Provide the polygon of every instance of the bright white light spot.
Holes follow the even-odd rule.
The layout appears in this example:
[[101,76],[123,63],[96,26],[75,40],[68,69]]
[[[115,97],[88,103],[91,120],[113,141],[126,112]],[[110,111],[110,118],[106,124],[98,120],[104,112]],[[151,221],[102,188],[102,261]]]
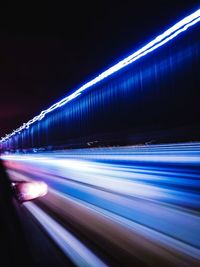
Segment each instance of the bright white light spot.
[[31,200],[32,199],[46,195],[48,190],[46,183],[42,182],[29,182],[21,183],[18,188],[19,188],[19,191],[22,202],[23,201]]

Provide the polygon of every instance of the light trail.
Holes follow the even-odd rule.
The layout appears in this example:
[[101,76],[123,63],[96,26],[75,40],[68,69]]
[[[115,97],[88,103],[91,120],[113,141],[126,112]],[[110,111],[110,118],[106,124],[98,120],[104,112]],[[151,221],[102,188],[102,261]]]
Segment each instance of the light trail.
[[24,123],[18,128],[11,133],[0,139],[0,143],[5,141],[16,134],[20,134],[24,130],[28,129],[32,124],[43,119],[46,115],[56,109],[61,107],[79,96],[86,90],[96,84],[105,79],[109,76],[113,74],[131,64],[139,59],[144,56],[148,54],[167,43],[200,21],[200,8],[194,12],[188,16],[187,16],[175,24],[167,30],[158,36],[138,50],[132,54],[106,70],[93,79],[86,83],[76,90],[73,93],[54,104],[47,109],[41,111],[39,115],[35,116],[34,118],[30,120],[26,123]]
[[[169,266],[195,266],[200,260],[200,194],[200,143],[184,143],[180,144],[155,145],[147,146],[82,149],[28,154],[3,155],[3,159],[12,180],[44,180],[50,188],[49,193],[37,202],[42,214],[46,214],[54,220],[61,222],[63,227],[74,236],[91,251],[95,251],[96,256],[110,266],[114,263],[123,264],[124,253],[128,263],[132,262],[138,266],[135,261],[143,262],[147,265],[156,266],[157,261],[161,265],[169,261]],[[38,217],[39,221],[44,225],[43,217]],[[36,214],[37,207],[29,210]]]
[[44,228],[53,239],[72,261],[73,262],[78,266],[83,267],[81,266],[96,267],[106,267],[106,265],[99,259],[88,249],[78,240],[71,234],[54,220],[33,203],[25,203],[26,208],[31,212]]

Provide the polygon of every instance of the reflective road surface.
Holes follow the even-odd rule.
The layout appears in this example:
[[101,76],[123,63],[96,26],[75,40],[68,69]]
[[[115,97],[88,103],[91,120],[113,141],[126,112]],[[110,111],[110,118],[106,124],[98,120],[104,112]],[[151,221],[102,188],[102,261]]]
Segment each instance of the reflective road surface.
[[[49,188],[47,195],[33,201],[22,204],[23,208],[47,234],[66,258],[72,265],[79,266],[183,266],[200,266],[200,143],[183,143],[179,144],[153,145],[123,147],[78,149],[40,153],[6,155],[2,156],[9,175],[12,180],[43,180],[48,184]],[[28,231],[27,236],[32,235]]]

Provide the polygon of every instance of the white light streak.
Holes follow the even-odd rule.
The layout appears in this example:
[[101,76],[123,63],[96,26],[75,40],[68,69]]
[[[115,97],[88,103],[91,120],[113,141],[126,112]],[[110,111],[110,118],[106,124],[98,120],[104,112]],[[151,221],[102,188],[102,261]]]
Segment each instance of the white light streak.
[[80,266],[80,267],[84,266],[97,267],[103,267],[108,266],[105,264],[94,254],[85,246],[68,231],[64,228],[48,215],[33,203],[23,203],[26,207],[35,217],[49,234],[59,246],[68,257],[74,262],[76,266]]

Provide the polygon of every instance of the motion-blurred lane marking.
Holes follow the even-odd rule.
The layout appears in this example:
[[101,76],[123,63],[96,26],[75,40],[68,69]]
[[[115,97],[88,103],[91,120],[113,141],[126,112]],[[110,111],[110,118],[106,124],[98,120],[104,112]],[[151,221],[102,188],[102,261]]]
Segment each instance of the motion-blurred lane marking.
[[37,206],[30,202],[26,202],[28,203],[24,203],[25,207],[29,210],[40,223],[48,233],[59,246],[74,263],[78,266],[83,267],[83,266],[87,267],[104,267],[108,266],[104,263],[93,253],[69,232],[60,225],[53,219],[43,211]]

